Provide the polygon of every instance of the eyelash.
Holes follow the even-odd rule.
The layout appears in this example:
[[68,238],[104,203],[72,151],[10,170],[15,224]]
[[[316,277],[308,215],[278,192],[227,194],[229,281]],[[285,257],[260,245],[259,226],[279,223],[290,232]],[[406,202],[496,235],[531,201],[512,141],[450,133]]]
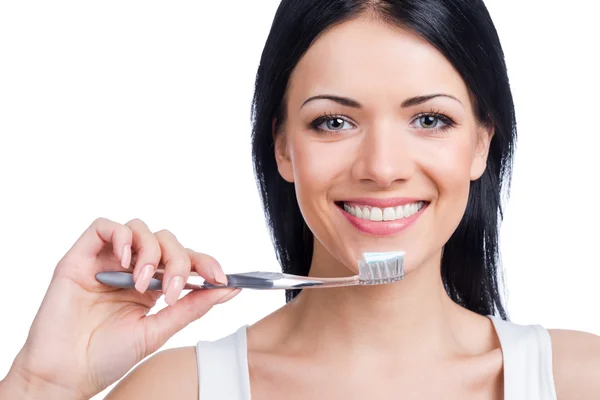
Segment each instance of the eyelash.
[[319,117],[312,121],[309,126],[312,130],[322,133],[335,135],[339,133],[335,131],[328,130],[320,128],[318,126],[332,119],[341,119],[344,121],[353,125],[347,118],[343,116],[338,114],[333,114],[328,112],[323,114]]
[[[424,130],[436,132],[443,132],[456,126],[456,124],[451,118],[437,110],[431,109],[430,111],[418,114],[411,120],[414,121],[424,117],[432,117],[437,119],[444,123],[444,127],[429,129],[424,128]],[[320,125],[332,119],[340,119],[347,123],[354,125],[347,117],[339,114],[334,114],[327,112],[322,115],[311,122],[309,126],[314,131],[326,134],[337,135],[339,131],[335,131],[319,128]]]
[[452,128],[456,126],[456,124],[453,119],[442,113],[438,110],[432,109],[429,112],[421,113],[414,117],[413,120],[414,121],[424,117],[432,117],[437,119],[444,123],[444,126],[440,128],[429,129],[425,129],[425,130],[437,132],[443,132]]

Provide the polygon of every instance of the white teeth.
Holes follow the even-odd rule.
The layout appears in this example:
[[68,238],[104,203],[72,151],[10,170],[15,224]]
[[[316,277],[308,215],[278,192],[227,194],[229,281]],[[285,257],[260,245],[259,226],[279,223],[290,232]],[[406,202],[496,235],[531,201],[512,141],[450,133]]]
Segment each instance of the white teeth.
[[357,206],[353,209],[355,210],[355,214],[352,214],[359,218],[362,218],[363,214],[362,209],[359,207]]
[[402,206],[397,206],[395,210],[395,218],[397,219],[404,218],[404,207]]
[[376,207],[374,207],[371,209],[370,216],[370,220],[373,221],[382,221],[383,219],[383,214],[381,209]]
[[370,215],[371,213],[369,209],[365,207],[362,212],[362,219],[369,220],[370,220]]
[[355,217],[372,221],[391,221],[409,217],[422,209],[425,203],[422,200],[411,204],[407,204],[403,206],[381,208],[377,207],[358,206],[350,206],[344,203],[344,210]]
[[395,213],[395,209],[390,207],[383,209],[383,220],[386,221],[396,220]]

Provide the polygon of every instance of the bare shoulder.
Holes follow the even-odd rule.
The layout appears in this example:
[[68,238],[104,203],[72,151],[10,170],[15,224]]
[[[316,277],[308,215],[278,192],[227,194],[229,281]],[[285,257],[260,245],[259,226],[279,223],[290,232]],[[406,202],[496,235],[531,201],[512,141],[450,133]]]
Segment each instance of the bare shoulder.
[[549,330],[552,343],[553,355],[553,367],[557,396],[559,400],[575,399],[580,400],[600,398],[600,337],[589,333],[565,330]]
[[162,351],[155,354],[140,364],[125,377],[119,383],[105,399],[110,400],[133,399],[147,400],[171,398],[186,400],[197,400],[199,396],[196,356],[195,347],[182,347]]

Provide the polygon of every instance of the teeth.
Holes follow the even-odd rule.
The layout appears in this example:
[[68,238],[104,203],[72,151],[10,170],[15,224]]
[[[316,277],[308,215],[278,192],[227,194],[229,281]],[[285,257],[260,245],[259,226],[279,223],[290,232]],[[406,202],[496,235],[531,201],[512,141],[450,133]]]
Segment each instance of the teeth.
[[393,208],[388,208],[385,208],[383,212],[383,220],[386,221],[396,220],[395,213],[395,209]]
[[362,209],[359,207],[357,206],[353,209],[355,209],[355,213],[352,215],[354,215],[359,218],[362,218],[363,214]]
[[382,221],[383,219],[383,214],[381,209],[376,207],[371,208],[370,219],[372,221]]
[[404,207],[402,206],[397,206],[395,210],[395,218],[398,219],[403,218],[404,216]]
[[389,207],[382,209],[378,207],[358,206],[350,206],[344,203],[344,210],[355,217],[372,221],[391,221],[410,217],[424,207],[424,201],[415,202],[415,203],[394,207]]
[[362,212],[362,219],[369,220],[370,220],[370,213],[371,213],[369,209],[365,207]]

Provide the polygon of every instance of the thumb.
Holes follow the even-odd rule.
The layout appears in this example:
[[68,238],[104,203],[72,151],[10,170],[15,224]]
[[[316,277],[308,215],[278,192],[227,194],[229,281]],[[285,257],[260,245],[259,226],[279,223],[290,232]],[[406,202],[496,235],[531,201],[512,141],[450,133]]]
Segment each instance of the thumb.
[[146,356],[154,352],[164,345],[170,337],[174,335],[192,322],[202,317],[215,305],[223,303],[235,297],[242,289],[211,289],[209,290],[198,290],[192,291],[179,300],[172,306],[168,306],[155,314],[144,318],[145,326],[145,332]]

